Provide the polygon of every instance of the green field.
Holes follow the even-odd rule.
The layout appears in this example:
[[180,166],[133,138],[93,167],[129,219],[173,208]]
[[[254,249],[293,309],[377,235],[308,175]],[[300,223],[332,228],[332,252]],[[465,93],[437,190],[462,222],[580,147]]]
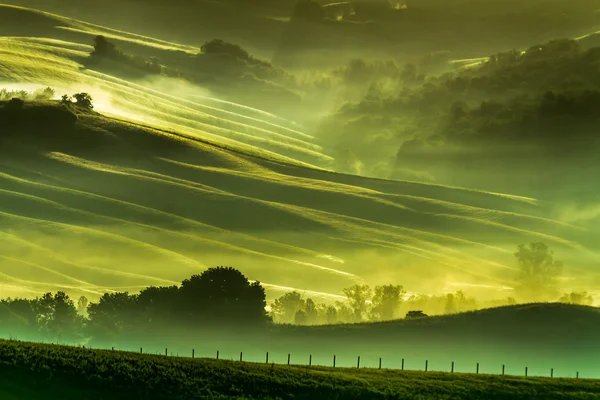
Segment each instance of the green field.
[[1,341],[0,346],[0,397],[9,400],[27,400],[40,398],[81,399],[199,399],[424,399],[498,399],[516,400],[595,399],[600,398],[600,381],[586,379],[532,378],[468,374],[364,369],[353,369],[278,365],[216,360],[158,356],[106,350],[97,350],[9,341]]

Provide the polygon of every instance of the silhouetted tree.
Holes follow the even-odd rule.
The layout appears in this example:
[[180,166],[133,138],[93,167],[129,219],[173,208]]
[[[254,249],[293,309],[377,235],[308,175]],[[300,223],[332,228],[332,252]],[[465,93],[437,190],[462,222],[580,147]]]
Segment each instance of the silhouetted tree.
[[22,109],[25,103],[24,99],[14,97],[7,102],[5,106],[7,110],[17,110]]
[[452,293],[448,293],[446,297],[446,303],[444,313],[447,314],[451,314],[455,312],[456,312],[456,304],[454,295]]
[[299,292],[293,291],[294,292],[289,292],[278,298],[271,304],[271,311],[277,321],[281,323],[293,323],[297,311],[305,309],[306,303]]
[[548,296],[553,294],[556,290],[555,286],[557,278],[562,270],[562,263],[554,260],[553,253],[546,244],[539,242],[535,242],[528,245],[523,244],[518,246],[518,251],[514,254],[519,265],[519,272],[517,279],[519,285],[518,289],[521,294],[531,300],[540,300]]
[[372,319],[377,320],[390,320],[394,318],[401,301],[401,297],[404,292],[402,285],[384,285],[375,287],[374,295],[372,301],[372,307],[371,311]]
[[160,287],[151,286],[142,290],[137,297],[137,308],[140,314],[140,318],[143,320],[143,324],[163,327],[176,322],[185,322],[183,321],[177,321],[179,302],[179,290],[178,286]]
[[115,53],[116,49],[115,45],[107,40],[103,35],[97,35],[94,40],[94,52],[91,54],[102,56],[106,56]]
[[334,324],[338,322],[338,310],[333,306],[328,306],[326,310],[326,320],[327,324]]
[[318,314],[318,310],[316,305],[312,299],[308,298],[306,301],[304,310],[306,317],[306,324],[311,325],[317,323]]
[[306,313],[302,310],[298,310],[295,315],[294,319],[294,323],[297,325],[306,325],[307,323],[308,322]]
[[89,300],[84,296],[80,296],[80,297],[77,304],[77,309],[79,313],[79,314],[84,315],[87,313],[87,309],[89,302]]
[[37,299],[36,306],[38,324],[43,332],[58,340],[72,338],[79,334],[82,321],[78,314],[74,303],[65,292],[59,291],[53,295],[50,293],[45,293],[42,297]]
[[83,108],[89,109],[93,109],[93,104],[91,95],[90,94],[81,92],[83,93],[77,93],[72,96],[76,100],[75,104],[80,107]]
[[230,267],[209,268],[200,275],[195,275],[183,281],[180,290],[180,306],[186,318],[198,325],[217,326],[226,325],[249,326],[263,325],[270,320],[265,310],[266,304],[266,297],[264,289],[259,282],[250,283],[246,277],[239,271]]
[[131,295],[127,292],[118,292],[116,293],[106,293],[101,297],[97,303],[90,303],[88,307],[89,323],[88,322],[89,333],[98,338],[106,339],[115,337],[127,332],[135,332],[139,316],[137,305],[137,296]]
[[564,303],[570,304],[585,305],[594,305],[594,300],[591,295],[586,292],[572,292],[570,293],[566,293],[561,296],[558,301]]
[[368,285],[358,285],[358,284],[348,288],[343,289],[343,294],[347,297],[348,301],[353,312],[353,318],[354,322],[358,322],[362,321],[364,316],[368,313],[369,306],[368,301],[370,300],[372,291]]

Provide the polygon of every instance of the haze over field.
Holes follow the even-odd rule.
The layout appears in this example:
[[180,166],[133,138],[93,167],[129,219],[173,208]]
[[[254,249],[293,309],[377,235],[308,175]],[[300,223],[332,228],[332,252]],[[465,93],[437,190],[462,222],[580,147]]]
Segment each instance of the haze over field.
[[[68,2],[20,2],[16,5],[35,6],[45,11],[8,5],[0,6],[0,87],[16,91],[53,87],[57,101],[62,94],[91,93],[96,113],[81,113],[73,129],[59,129],[40,124],[3,132],[0,147],[0,275],[3,279],[2,297],[34,295],[59,290],[94,300],[109,291],[135,291],[150,285],[172,285],[213,265],[231,265],[265,286],[269,301],[293,289],[325,302],[344,300],[342,289],[357,284],[399,283],[411,293],[442,294],[462,290],[481,300],[513,298],[518,267],[513,254],[520,243],[545,242],[566,265],[558,283],[560,293],[594,291],[600,284],[597,223],[600,216],[599,194],[593,168],[599,143],[595,136],[599,57],[593,33],[600,30],[594,1],[530,2],[527,7],[504,2],[499,10],[473,2],[456,9],[473,11],[444,26],[439,18],[451,12],[440,2],[345,3],[341,5],[284,2],[278,7],[266,0],[249,12],[231,13],[251,7],[235,1],[193,3],[205,13],[187,13],[172,5],[168,12],[181,18],[181,29],[166,30],[170,20],[159,3],[150,2],[138,20],[118,19],[140,4],[119,2],[99,13],[92,5],[75,8]],[[498,27],[506,22],[509,9],[514,13],[515,31],[502,36]],[[446,33],[459,22],[466,28],[454,36]],[[101,52],[95,39],[101,34],[109,44]],[[215,28],[226,15],[232,19],[224,30]],[[426,32],[431,34],[410,40],[396,38]],[[489,27],[489,35],[471,35],[474,30]],[[181,15],[194,14],[193,24]],[[395,18],[406,20],[400,29]],[[259,27],[251,37],[248,27]]]

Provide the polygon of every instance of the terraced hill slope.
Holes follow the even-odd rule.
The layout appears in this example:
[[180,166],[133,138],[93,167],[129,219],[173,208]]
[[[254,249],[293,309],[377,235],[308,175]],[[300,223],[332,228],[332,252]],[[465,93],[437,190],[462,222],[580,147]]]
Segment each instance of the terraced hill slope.
[[[0,86],[11,88],[53,86],[58,94],[85,91],[93,95],[96,109],[107,116],[84,112],[73,126],[53,127],[44,123],[19,125],[2,131],[0,150],[0,209],[2,220],[0,236],[0,268],[5,296],[62,289],[93,298],[108,290],[132,290],[152,284],[174,283],[207,266],[227,264],[266,284],[270,297],[290,288],[316,292],[315,297],[339,299],[340,289],[356,282],[382,283],[397,282],[414,291],[439,291],[451,285],[481,289],[481,294],[508,296],[515,279],[513,255],[516,244],[537,240],[547,242],[566,263],[565,287],[585,290],[599,282],[593,227],[568,225],[554,219],[554,205],[538,199],[418,183],[378,180],[327,172],[331,157],[298,125],[267,112],[220,100],[191,86],[171,87],[178,82],[166,79],[162,86],[144,81],[134,82],[85,68],[93,35],[101,33],[143,54],[143,48],[193,53],[197,49],[117,31],[29,9],[1,6],[0,35],[0,52]],[[50,115],[62,107],[57,103],[27,105],[48,108]],[[14,20],[29,21],[18,37]]]
[[[570,255],[592,257],[585,230],[546,218],[549,206],[534,199],[424,184],[378,180],[334,173],[285,162],[279,157],[264,158],[244,153],[237,149],[91,113],[82,113],[74,125],[51,126],[46,120],[25,117],[1,136],[0,161],[1,267],[6,290],[34,291],[65,289],[94,297],[107,290],[129,290],[153,284],[171,284],[207,266],[226,264],[240,268],[244,273],[273,289],[292,288],[334,294],[356,282],[397,281],[414,290],[444,286],[449,280],[489,285],[498,290],[509,287],[514,276],[512,249],[516,243],[540,239]],[[57,103],[27,105],[25,110],[48,109],[50,118],[64,107]],[[589,269],[586,278],[596,277]]]

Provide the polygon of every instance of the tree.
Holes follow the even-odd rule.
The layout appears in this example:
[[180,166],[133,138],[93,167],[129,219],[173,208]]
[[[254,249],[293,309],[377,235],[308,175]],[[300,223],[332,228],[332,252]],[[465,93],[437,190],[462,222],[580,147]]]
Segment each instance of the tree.
[[89,302],[89,301],[85,296],[81,296],[78,301],[77,306],[78,313],[81,315],[85,315],[87,313],[87,309]]
[[293,323],[297,311],[302,310],[306,307],[306,303],[299,292],[294,291],[287,293],[274,301],[271,306],[272,313],[279,323]]
[[367,314],[369,307],[368,301],[370,300],[372,292],[371,288],[367,285],[358,285],[358,284],[348,288],[343,289],[343,293],[347,298],[351,308],[353,312],[353,322],[359,322],[363,320],[363,316]]
[[307,323],[307,317],[306,313],[302,310],[298,310],[295,315],[294,319],[294,323],[297,325],[306,325]]
[[106,56],[112,55],[116,52],[116,48],[114,44],[110,42],[102,35],[99,35],[94,38],[94,50],[93,55]]
[[138,324],[137,299],[137,295],[131,295],[127,292],[118,292],[116,293],[106,293],[99,299],[98,303],[90,303],[88,307],[89,323],[88,322],[89,333],[96,337],[105,339],[117,337],[125,333],[133,333]]
[[83,93],[77,93],[72,96],[76,100],[75,104],[80,107],[83,108],[89,109],[93,109],[93,104],[91,95],[90,94],[81,92]]
[[55,294],[47,293],[37,299],[36,306],[38,324],[43,332],[53,338],[60,340],[74,337],[79,333],[81,326],[81,318],[77,315],[77,310],[74,303],[65,292],[60,291]]
[[447,314],[451,314],[456,312],[456,303],[454,295],[450,293],[446,295],[446,300],[444,313]]
[[326,323],[329,324],[334,324],[338,322],[337,317],[338,319],[338,315],[337,309],[333,306],[329,306],[326,310]]
[[574,292],[570,293],[566,293],[561,296],[558,301],[562,303],[582,305],[593,305],[594,301],[593,297],[586,292]]
[[517,279],[519,285],[517,289],[524,297],[533,300],[541,300],[555,293],[556,289],[555,287],[557,278],[562,270],[562,263],[554,260],[553,253],[546,244],[539,242],[535,242],[528,245],[523,244],[518,246],[518,251],[514,254],[517,260],[519,267],[519,272]]
[[377,286],[375,289],[372,301],[372,306],[371,315],[373,320],[390,320],[394,318],[401,301],[401,297],[404,293],[403,287],[400,285],[393,285],[389,285]]
[[226,326],[254,326],[266,324],[270,320],[265,310],[266,304],[266,295],[264,289],[259,282],[250,283],[248,279],[239,271],[230,267],[210,268],[199,275],[195,275],[183,281],[179,291],[180,310],[186,323],[192,322],[201,325],[207,325],[211,327]]
[[306,316],[306,324],[311,325],[311,324],[315,324],[317,321],[318,315],[318,311],[317,307],[315,303],[312,299],[308,298],[305,303],[305,307],[304,311]]
[[11,110],[17,110],[22,109],[25,103],[26,102],[22,99],[16,97],[11,99],[5,104],[6,109]]
[[178,286],[160,287],[151,286],[142,290],[137,297],[137,306],[140,316],[143,320],[143,324],[149,327],[150,325],[154,326],[163,327],[175,323],[178,312],[179,290]]

